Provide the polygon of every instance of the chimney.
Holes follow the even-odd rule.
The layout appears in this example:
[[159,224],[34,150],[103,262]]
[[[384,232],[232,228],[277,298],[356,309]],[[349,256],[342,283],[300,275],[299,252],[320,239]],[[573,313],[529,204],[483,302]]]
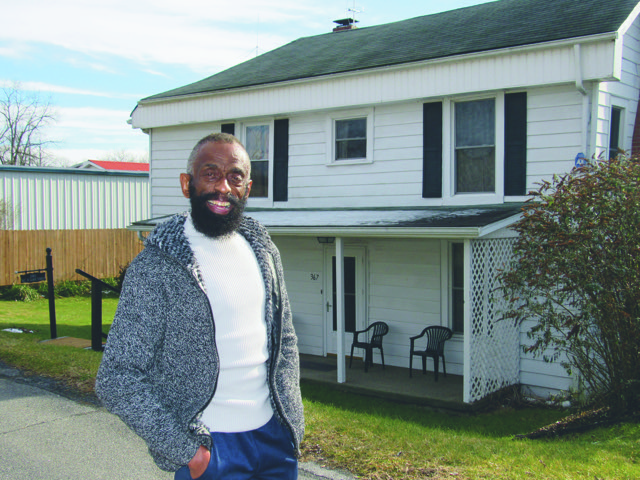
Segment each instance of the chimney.
[[335,20],[332,22],[339,25],[333,29],[333,32],[338,32],[356,29],[358,27],[354,24],[358,22],[358,21],[352,18],[347,18],[343,19]]

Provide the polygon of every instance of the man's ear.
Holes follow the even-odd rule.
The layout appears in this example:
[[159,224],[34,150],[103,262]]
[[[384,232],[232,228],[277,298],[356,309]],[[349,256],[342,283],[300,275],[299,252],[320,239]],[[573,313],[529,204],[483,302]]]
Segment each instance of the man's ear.
[[186,173],[181,173],[180,176],[180,183],[182,192],[185,198],[190,198],[190,194],[189,190],[191,178],[192,178],[190,174]]

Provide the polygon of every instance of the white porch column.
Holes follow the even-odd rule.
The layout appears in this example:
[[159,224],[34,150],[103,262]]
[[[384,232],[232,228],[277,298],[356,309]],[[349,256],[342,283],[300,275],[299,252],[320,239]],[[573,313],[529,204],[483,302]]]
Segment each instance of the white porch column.
[[336,302],[337,330],[336,334],[337,348],[337,383],[345,383],[346,379],[346,366],[344,340],[345,329],[344,306],[344,246],[342,237],[336,237]]
[[463,402],[468,403],[471,397],[471,364],[472,360],[471,343],[472,330],[471,319],[472,302],[471,293],[472,283],[471,272],[471,241],[467,238],[464,242],[464,270],[463,281],[464,287],[463,292],[464,304],[463,313],[464,331],[463,354]]

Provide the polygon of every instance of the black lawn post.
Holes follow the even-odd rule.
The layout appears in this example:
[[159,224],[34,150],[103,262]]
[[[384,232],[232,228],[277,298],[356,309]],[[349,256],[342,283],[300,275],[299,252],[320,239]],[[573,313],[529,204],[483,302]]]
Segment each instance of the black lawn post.
[[57,338],[56,316],[55,309],[54,284],[53,275],[53,266],[51,253],[52,249],[50,248],[46,248],[47,255],[46,258],[46,268],[48,288],[49,309],[50,321],[50,327],[51,339]]
[[97,351],[102,351],[102,286],[100,281],[96,279],[91,279],[91,340],[92,350]]

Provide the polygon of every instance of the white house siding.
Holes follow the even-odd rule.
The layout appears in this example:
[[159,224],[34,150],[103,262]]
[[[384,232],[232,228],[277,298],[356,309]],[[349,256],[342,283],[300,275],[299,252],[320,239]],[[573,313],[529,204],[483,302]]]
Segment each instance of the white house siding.
[[133,222],[149,218],[150,204],[148,175],[103,173],[89,170],[16,167],[0,167],[0,198],[10,203],[16,210],[12,229],[20,230],[97,229],[108,229],[125,228]]
[[581,152],[587,154],[583,149],[582,140],[582,126],[583,104],[582,94],[576,89],[575,85],[567,85],[527,90],[527,190],[536,189],[536,183],[543,179],[550,180],[554,173],[564,173],[569,171],[573,168],[576,155]]
[[323,297],[323,250],[315,237],[295,237],[273,236],[272,239],[280,251],[283,263],[286,285],[291,305],[294,324],[298,338],[298,345],[301,353],[322,356],[324,352],[324,320]]
[[[422,165],[422,104],[435,98],[372,107],[373,133],[373,162],[360,164],[328,163],[326,151],[331,141],[331,112],[292,116],[290,121],[289,198],[288,207],[325,207],[416,206],[437,205],[457,202],[453,197],[441,199],[421,199]],[[582,137],[583,98],[573,83],[568,85],[528,89],[527,188],[532,190],[540,180],[550,178],[553,173],[570,171],[579,152],[583,152]],[[451,135],[445,135],[444,154],[444,169],[450,168],[451,150]],[[472,204],[486,200],[467,198]],[[353,109],[354,115],[364,110]],[[445,131],[450,124],[445,119]],[[446,97],[454,101],[460,97]]]
[[[291,117],[289,135],[289,206],[302,207],[336,207],[403,206],[424,204],[421,200],[422,162],[422,102],[415,102],[378,106],[363,111],[372,111],[373,131],[373,162],[358,164],[328,162],[327,149],[331,146],[332,130],[331,118],[335,111],[308,115],[298,115]],[[357,115],[364,110],[340,110],[340,113]]]
[[612,106],[623,108],[623,117],[621,118],[620,147],[627,152],[631,152],[632,139],[640,91],[640,76],[637,68],[640,63],[640,19],[636,19],[622,37],[622,49],[623,53],[620,78],[620,82],[601,82],[599,86],[594,115],[596,119],[595,129],[594,150],[595,155],[608,154],[611,112]]
[[[282,205],[290,208],[367,207],[381,206],[390,207],[438,205],[457,202],[455,197],[440,199],[425,199],[421,198],[422,164],[422,103],[442,99],[437,96],[408,102],[371,106],[365,109],[346,109],[291,115],[289,125],[289,201]],[[527,190],[534,189],[541,179],[550,179],[553,174],[570,171],[579,152],[590,155],[583,144],[583,125],[587,125],[588,119],[583,120],[583,97],[573,84],[527,89],[528,114],[527,146]],[[220,130],[220,122],[152,129],[151,135],[151,156],[153,164],[151,187],[153,202],[151,216],[161,216],[183,210],[189,205],[181,193],[178,178],[179,173],[184,171],[186,160],[194,144],[205,135]],[[373,124],[373,162],[359,164],[333,163],[328,162],[327,150],[331,143],[331,119],[336,112],[347,113],[371,112]],[[452,156],[450,140],[444,144],[444,168],[448,170]],[[635,113],[635,104],[631,101],[626,119]],[[466,199],[472,203],[487,202],[483,197]],[[253,119],[238,120],[237,129],[243,122],[249,122]],[[493,198],[492,203],[503,201]],[[445,122],[445,132],[450,123]],[[446,97],[453,100],[460,97]]]
[[[560,361],[549,362],[545,361],[543,356],[535,356],[522,350],[520,358],[520,374],[521,382],[531,393],[545,397],[550,393],[554,393],[562,391],[567,391],[573,386],[573,380],[562,366]],[[534,322],[531,321],[522,323],[520,330],[520,342],[523,347],[532,345],[533,341],[527,337],[527,332],[534,326]],[[553,352],[548,352],[549,356]]]

